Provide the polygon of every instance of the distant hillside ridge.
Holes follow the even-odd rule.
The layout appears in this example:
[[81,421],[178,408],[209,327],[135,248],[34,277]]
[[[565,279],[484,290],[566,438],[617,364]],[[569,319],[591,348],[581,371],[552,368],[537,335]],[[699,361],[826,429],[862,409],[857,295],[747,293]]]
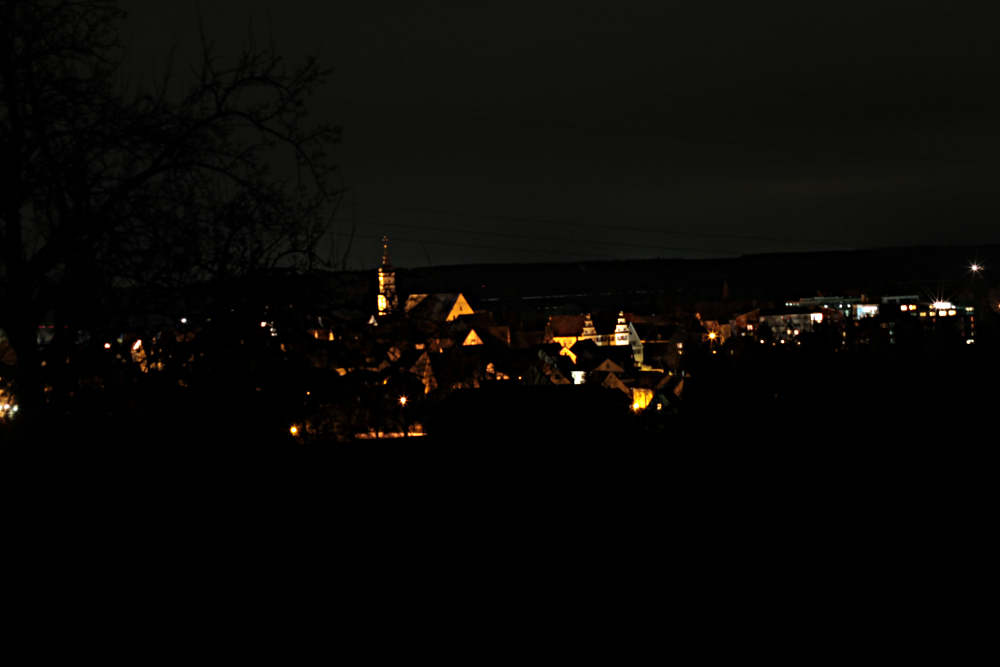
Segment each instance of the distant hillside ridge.
[[462,292],[471,302],[516,301],[531,297],[571,298],[575,295],[623,295],[633,293],[666,293],[679,303],[722,300],[724,282],[732,300],[754,299],[776,301],[812,296],[818,292],[844,295],[847,291],[873,294],[906,293],[921,294],[954,287],[955,283],[972,279],[971,266],[974,261],[987,267],[980,278],[992,285],[1000,284],[1000,243],[976,246],[928,246],[800,253],[773,253],[714,259],[666,259],[507,264],[477,264],[397,269],[397,280],[401,293]]

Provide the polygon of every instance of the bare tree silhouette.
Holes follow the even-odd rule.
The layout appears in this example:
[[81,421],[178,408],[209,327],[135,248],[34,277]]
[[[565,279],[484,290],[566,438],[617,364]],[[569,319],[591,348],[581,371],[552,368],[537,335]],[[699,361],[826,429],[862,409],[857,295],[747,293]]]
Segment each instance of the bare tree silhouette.
[[[124,75],[124,48],[118,31],[126,15],[109,0],[0,0],[0,321],[17,359],[0,367],[0,376],[13,377],[22,408],[40,404],[45,386],[75,352],[79,330],[98,336],[132,316],[166,311],[191,286],[210,283],[223,287],[242,276],[277,267],[312,268],[318,264],[317,244],[327,228],[341,191],[331,184],[334,169],[327,149],[339,139],[339,127],[308,123],[306,101],[327,75],[313,58],[290,68],[272,48],[251,42],[233,61],[221,58],[203,34],[200,60],[189,81],[176,81],[170,72],[150,86]],[[43,353],[35,342],[40,322],[52,321],[56,335]],[[274,162],[289,164],[289,178],[271,171]]]

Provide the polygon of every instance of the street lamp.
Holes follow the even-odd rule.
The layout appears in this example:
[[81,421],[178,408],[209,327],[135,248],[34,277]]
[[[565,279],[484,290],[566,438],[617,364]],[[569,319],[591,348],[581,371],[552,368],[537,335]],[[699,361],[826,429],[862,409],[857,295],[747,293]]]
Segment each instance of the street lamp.
[[403,437],[406,438],[408,437],[408,427],[405,416],[405,407],[408,400],[406,396],[400,396],[399,401],[400,407],[400,420],[403,431]]

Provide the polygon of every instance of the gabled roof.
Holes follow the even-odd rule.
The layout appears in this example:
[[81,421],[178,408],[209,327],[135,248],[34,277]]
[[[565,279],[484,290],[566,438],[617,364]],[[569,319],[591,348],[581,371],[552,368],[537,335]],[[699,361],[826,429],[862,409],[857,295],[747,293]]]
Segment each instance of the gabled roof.
[[604,387],[618,389],[631,397],[632,393],[631,390],[620,380],[614,372],[609,372],[600,385]]
[[554,315],[549,318],[549,327],[552,333],[553,337],[570,337],[579,336],[582,334],[585,318],[583,315]]
[[627,345],[619,346],[605,346],[597,348],[599,351],[597,357],[598,360],[609,359],[623,369],[628,369],[634,367],[634,360],[631,347]]
[[668,384],[672,376],[664,372],[646,371],[640,371],[635,374],[635,386],[640,388],[657,389]]
[[442,293],[438,294],[410,294],[404,306],[404,311],[412,317],[438,322],[445,322],[452,321],[462,315],[473,315],[474,311],[461,293]]
[[596,344],[593,340],[588,339],[586,340],[578,340],[570,348],[573,353],[579,358],[589,359],[597,357],[600,353],[601,347]]
[[502,347],[508,347],[507,337],[510,333],[506,328],[488,327],[477,326],[470,327],[468,334],[460,340],[460,345],[465,346],[478,346],[483,345],[491,348]]
[[624,369],[620,366],[610,359],[605,358],[603,361],[592,369],[594,371],[606,371],[612,373],[623,373]]
[[674,324],[652,323],[646,323],[641,322],[633,324],[637,334],[643,343],[669,340],[678,327]]
[[544,332],[522,331],[511,332],[511,347],[518,348],[526,348],[544,343]]
[[483,339],[476,333],[475,329],[470,329],[468,334],[462,343],[463,346],[468,346],[483,345],[484,343]]

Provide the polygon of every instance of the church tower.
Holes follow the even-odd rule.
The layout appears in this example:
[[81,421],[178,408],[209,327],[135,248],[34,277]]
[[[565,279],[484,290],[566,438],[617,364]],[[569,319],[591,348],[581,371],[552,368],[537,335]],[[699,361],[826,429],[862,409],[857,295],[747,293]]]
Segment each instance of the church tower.
[[387,245],[387,237],[383,237],[384,250],[382,264],[378,271],[379,288],[378,299],[378,316],[388,315],[396,311],[398,307],[398,299],[396,294],[395,279],[395,271],[389,260]]

